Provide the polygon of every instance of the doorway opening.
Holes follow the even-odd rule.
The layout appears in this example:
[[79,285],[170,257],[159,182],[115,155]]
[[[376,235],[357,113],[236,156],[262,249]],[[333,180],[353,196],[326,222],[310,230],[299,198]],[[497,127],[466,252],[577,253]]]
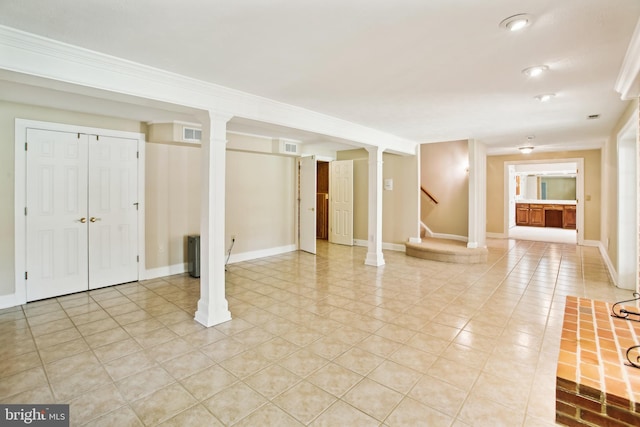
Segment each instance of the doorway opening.
[[583,244],[584,238],[583,230],[584,212],[583,206],[584,192],[583,159],[555,159],[547,160],[505,162],[505,236],[509,238],[572,244]]
[[330,163],[325,161],[317,161],[317,172],[316,205],[317,209],[316,216],[316,238],[322,240],[329,240],[329,175]]

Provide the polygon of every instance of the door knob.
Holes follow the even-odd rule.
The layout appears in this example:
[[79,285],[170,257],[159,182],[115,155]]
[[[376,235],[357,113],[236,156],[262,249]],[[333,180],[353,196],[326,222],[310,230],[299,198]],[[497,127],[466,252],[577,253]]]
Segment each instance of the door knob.
[[87,219],[84,217],[83,217],[78,220],[78,221],[82,223],[86,223]]
[[102,220],[100,219],[102,218],[91,217],[90,220],[90,222],[94,223],[94,222]]

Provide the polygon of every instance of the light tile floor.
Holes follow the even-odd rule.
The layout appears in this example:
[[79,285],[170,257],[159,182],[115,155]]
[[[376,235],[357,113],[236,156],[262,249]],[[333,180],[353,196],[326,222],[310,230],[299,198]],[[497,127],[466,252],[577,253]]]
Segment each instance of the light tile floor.
[[72,425],[113,426],[165,425],[170,426],[357,426],[500,426],[554,426],[555,374],[565,294],[615,302],[631,295],[613,287],[597,248],[527,241],[489,240],[489,262],[481,265],[448,264],[407,257],[402,253],[385,251],[386,265],[378,269],[363,265],[366,249],[319,243],[317,256],[299,252],[230,265],[227,275],[227,297],[234,320],[208,329],[192,320],[200,290],[198,281],[183,275],[118,286],[33,303],[0,311],[0,401],[4,403],[70,403]]

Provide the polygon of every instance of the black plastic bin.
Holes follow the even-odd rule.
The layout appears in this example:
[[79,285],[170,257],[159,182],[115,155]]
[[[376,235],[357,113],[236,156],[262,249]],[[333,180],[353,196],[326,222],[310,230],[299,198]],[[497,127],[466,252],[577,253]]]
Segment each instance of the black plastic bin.
[[191,276],[196,278],[200,277],[200,235],[195,235],[193,236],[188,236],[188,271]]

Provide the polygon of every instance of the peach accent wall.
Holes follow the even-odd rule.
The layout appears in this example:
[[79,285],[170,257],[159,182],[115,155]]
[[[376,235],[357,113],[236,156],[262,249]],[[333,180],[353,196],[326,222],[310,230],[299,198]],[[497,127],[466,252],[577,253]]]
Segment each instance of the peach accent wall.
[[421,220],[435,233],[468,237],[469,209],[469,175],[467,171],[469,164],[469,148],[467,140],[422,144],[420,148],[421,173],[420,184],[438,201],[437,205],[429,200],[425,195],[421,195]]

